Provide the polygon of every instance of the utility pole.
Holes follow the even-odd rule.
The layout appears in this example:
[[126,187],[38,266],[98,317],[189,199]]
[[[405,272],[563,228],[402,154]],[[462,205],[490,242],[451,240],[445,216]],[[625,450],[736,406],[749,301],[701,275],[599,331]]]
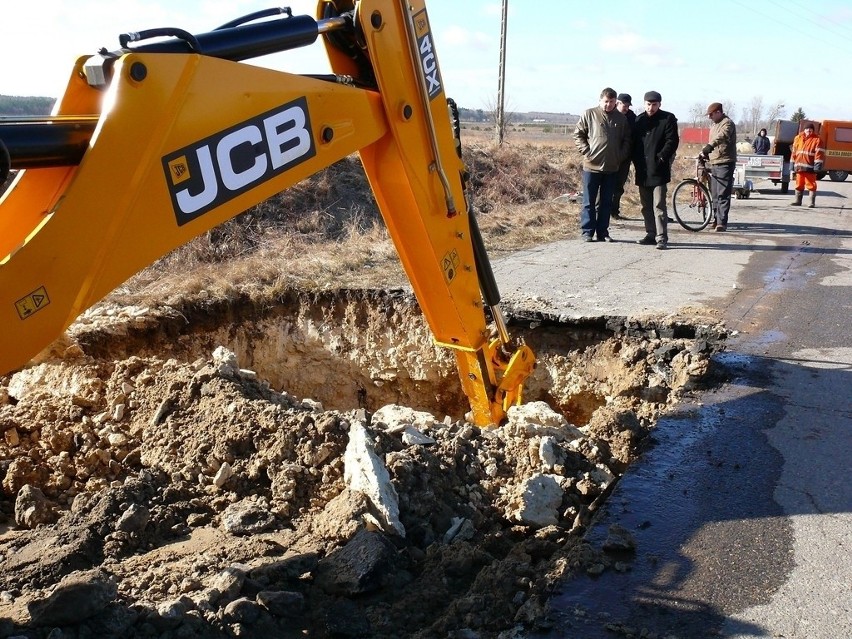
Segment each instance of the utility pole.
[[505,129],[505,114],[504,109],[505,93],[505,71],[506,49],[507,15],[508,0],[502,0],[501,27],[500,52],[499,73],[497,105],[496,118],[496,137],[498,145],[502,145],[504,139]]

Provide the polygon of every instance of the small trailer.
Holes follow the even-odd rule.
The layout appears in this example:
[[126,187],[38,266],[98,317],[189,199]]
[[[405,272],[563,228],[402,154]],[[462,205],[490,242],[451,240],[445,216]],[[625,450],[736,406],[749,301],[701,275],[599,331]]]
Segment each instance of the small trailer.
[[781,193],[787,193],[790,179],[789,162],[785,162],[784,155],[766,155],[738,154],[734,175],[734,190],[737,199],[748,198],[750,193],[754,188],[754,184],[759,181],[770,181],[774,184],[782,183]]

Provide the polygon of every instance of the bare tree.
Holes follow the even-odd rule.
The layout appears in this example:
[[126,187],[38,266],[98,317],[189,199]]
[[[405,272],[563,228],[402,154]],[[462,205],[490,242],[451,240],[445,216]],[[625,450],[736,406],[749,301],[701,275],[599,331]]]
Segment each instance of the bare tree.
[[706,106],[699,102],[696,102],[690,107],[689,114],[692,119],[693,125],[694,127],[701,128],[706,124]]
[[751,105],[744,110],[744,123],[746,126],[746,130],[751,130],[751,136],[754,137],[762,124],[762,119],[764,108],[762,96],[756,96],[752,98]]
[[723,108],[724,113],[733,119],[733,114],[735,114],[737,109],[737,105],[735,101],[731,100],[725,101],[727,100],[722,100]]
[[768,128],[777,120],[782,118],[784,113],[785,104],[779,101],[772,106],[768,111],[765,120],[765,126]]
[[749,107],[743,110],[743,125],[750,131],[753,136],[762,128],[769,129],[773,122],[780,118],[783,114],[785,107],[784,103],[779,101],[768,107],[765,107],[761,96],[755,96],[752,101]]

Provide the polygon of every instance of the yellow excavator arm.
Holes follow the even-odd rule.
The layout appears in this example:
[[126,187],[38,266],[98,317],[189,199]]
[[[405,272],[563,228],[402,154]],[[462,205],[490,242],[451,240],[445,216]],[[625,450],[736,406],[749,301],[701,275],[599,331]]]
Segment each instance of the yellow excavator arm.
[[[383,217],[436,342],[454,350],[464,391],[470,400],[474,422],[480,425],[499,424],[509,406],[520,401],[524,382],[536,360],[527,345],[512,346],[499,306],[499,295],[464,188],[465,171],[448,106],[425,5],[422,0],[320,0],[316,16],[292,16],[287,9],[261,11],[197,36],[178,29],[158,29],[119,36],[119,50],[79,58],[52,116],[0,121],[0,164],[19,171],[0,204],[0,375],[20,368],[64,331],[80,314],[128,278],[173,249],[352,153],[358,152]],[[242,64],[243,60],[312,43],[323,37],[333,74],[316,76],[298,75]],[[498,337],[491,339],[484,306],[490,306]]]

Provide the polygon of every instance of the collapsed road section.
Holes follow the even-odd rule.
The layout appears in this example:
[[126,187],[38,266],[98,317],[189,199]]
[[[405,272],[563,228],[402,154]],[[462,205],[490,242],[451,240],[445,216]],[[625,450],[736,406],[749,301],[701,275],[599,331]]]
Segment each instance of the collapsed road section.
[[712,355],[725,335],[719,325],[610,319],[568,324],[545,317],[530,318],[512,329],[535,349],[539,364],[527,383],[524,405],[510,409],[508,422],[498,428],[482,429],[464,420],[468,408],[452,358],[434,343],[413,298],[407,292],[290,293],[271,301],[211,302],[169,313],[101,306],[87,312],[39,363],[0,380],[0,451],[5,531],[0,540],[0,632],[31,637],[64,636],[217,637],[235,636],[398,637],[494,636],[540,623],[550,586],[568,571],[620,569],[618,564],[584,543],[582,534],[620,476],[647,446],[656,419],[684,395],[712,382]]

